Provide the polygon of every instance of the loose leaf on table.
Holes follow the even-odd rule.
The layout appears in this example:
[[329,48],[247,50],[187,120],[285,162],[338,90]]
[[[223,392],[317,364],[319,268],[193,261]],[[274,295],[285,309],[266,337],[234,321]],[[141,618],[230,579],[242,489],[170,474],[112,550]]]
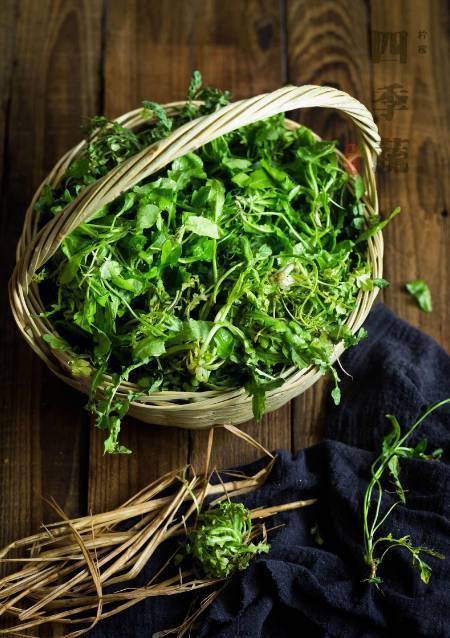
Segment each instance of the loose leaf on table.
[[406,284],[406,289],[416,300],[420,308],[425,312],[432,312],[432,301],[431,292],[428,286],[425,281],[421,280],[414,280]]

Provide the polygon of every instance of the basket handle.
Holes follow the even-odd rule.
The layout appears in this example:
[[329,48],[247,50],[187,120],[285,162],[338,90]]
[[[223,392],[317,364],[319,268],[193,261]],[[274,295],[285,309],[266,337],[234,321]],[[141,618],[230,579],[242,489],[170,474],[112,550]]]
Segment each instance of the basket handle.
[[163,168],[177,158],[195,150],[216,138],[252,123],[280,113],[303,108],[323,107],[339,110],[352,121],[358,132],[359,148],[364,164],[364,177],[367,201],[374,213],[378,212],[375,172],[377,156],[380,152],[380,137],[372,115],[364,105],[346,93],[332,87],[306,85],[301,87],[287,86],[273,92],[234,102],[211,114],[192,120],[174,131],[170,136],[146,148],[113,169],[96,183],[82,191],[77,199],[66,207],[62,213],[48,222],[22,254],[15,272],[25,292],[34,273],[42,267],[56,251],[65,237],[102,207],[114,200],[123,192]]

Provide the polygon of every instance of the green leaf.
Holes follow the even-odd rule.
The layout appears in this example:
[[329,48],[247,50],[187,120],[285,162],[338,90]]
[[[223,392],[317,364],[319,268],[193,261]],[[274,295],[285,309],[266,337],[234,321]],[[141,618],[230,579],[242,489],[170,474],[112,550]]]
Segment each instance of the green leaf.
[[111,347],[111,340],[107,335],[103,333],[99,333],[96,337],[96,345],[94,348],[94,356],[97,361],[102,360],[109,354]]
[[213,217],[216,222],[219,220],[222,213],[225,200],[225,190],[224,186],[222,182],[216,179],[213,179],[208,182],[210,189],[208,197],[208,201],[212,204],[213,208]]
[[357,242],[358,243],[366,241],[380,231],[396,217],[401,211],[400,207],[397,207],[389,216],[388,218],[381,221],[374,223],[358,237]]
[[112,283],[118,287],[133,293],[138,294],[142,293],[143,286],[142,282],[134,278],[127,278],[120,276],[112,275],[111,278]]
[[390,432],[384,436],[382,443],[382,447],[383,455],[386,456],[394,449],[400,439],[401,435],[401,428],[399,423],[395,416],[391,415],[386,415],[386,417],[390,422],[392,427]]
[[168,116],[165,109],[161,105],[157,103],[148,101],[143,101],[144,111],[144,117],[149,117],[153,115],[157,119],[160,126],[160,130],[162,131],[162,135],[167,135],[171,131],[172,125],[172,120]]
[[204,341],[208,336],[212,326],[211,322],[204,321],[200,320],[189,319],[183,323],[183,328],[182,332],[184,340],[189,341]]
[[93,370],[89,362],[84,359],[80,357],[69,361],[68,364],[72,374],[75,377],[79,377],[88,378],[92,376]]
[[416,560],[417,560],[421,579],[425,584],[429,584],[432,572],[432,570],[430,566],[424,561],[417,556],[416,555]]
[[339,386],[335,386],[331,393],[332,398],[335,405],[339,405],[341,400],[341,391]]
[[192,78],[188,90],[188,99],[191,100],[195,99],[202,86],[202,76],[199,70],[194,70]]
[[[273,181],[284,189],[288,190],[292,190],[295,186],[295,184],[287,172],[281,169],[274,164],[270,163],[266,160],[262,160],[261,165],[264,169],[269,175]],[[252,180],[249,184],[253,184]]]
[[70,258],[63,267],[59,276],[59,285],[65,285],[71,282],[76,276],[79,270],[81,262],[83,258],[83,254],[81,253]]
[[400,472],[400,468],[398,456],[394,455],[388,459],[388,465],[393,481],[395,485],[396,491],[399,498],[402,503],[405,503],[405,495],[404,490],[399,477]]
[[427,439],[425,438],[418,442],[414,449],[415,454],[419,455],[425,453],[427,448]]
[[235,174],[232,179],[232,182],[239,187],[245,187],[245,185],[249,182],[250,178],[250,176],[244,172],[240,172],[240,173]]
[[279,387],[283,384],[283,379],[279,379],[268,381],[262,381],[255,379],[253,381],[246,384],[245,389],[250,396],[252,396],[252,403],[253,413],[256,421],[260,421],[265,412],[266,406],[266,393]]
[[355,335],[346,327],[345,327],[342,334],[344,342],[346,348],[355,345],[359,343],[363,340],[367,338],[368,334],[365,328],[361,327]]
[[175,160],[174,160],[168,173],[169,177],[176,183],[177,189],[182,189],[191,184],[193,179],[205,180],[207,176],[204,170],[202,159],[196,153],[189,153]]
[[210,261],[213,259],[214,251],[214,245],[212,240],[206,237],[201,237],[195,243],[190,252],[190,257],[186,257],[186,261],[195,261],[199,260]]
[[118,417],[111,417],[109,421],[109,435],[104,442],[104,452],[108,454],[130,454],[131,450],[122,445],[118,441],[118,437],[120,432],[121,424],[121,419]]
[[233,172],[239,172],[244,171],[250,168],[252,164],[251,160],[241,158],[231,157],[224,157],[221,164],[229,169]]
[[156,205],[152,204],[145,204],[138,207],[136,218],[136,227],[139,233],[140,232],[145,229],[150,228],[155,224],[158,218],[160,213],[160,209]]
[[421,280],[414,280],[406,284],[406,289],[416,300],[420,308],[425,312],[432,312],[432,301],[431,292],[428,286],[425,281]]
[[390,283],[390,282],[385,279],[381,278],[374,278],[373,281],[375,286],[376,286],[381,289],[383,289],[389,287]]
[[208,237],[213,239],[217,239],[220,237],[220,233],[218,225],[212,221],[207,218],[193,215],[190,216],[185,219],[185,226],[186,230],[200,236]]
[[[266,171],[261,168],[259,168],[254,171],[248,175],[246,175],[246,179],[244,184],[246,188],[254,190],[265,189],[272,189],[274,186],[274,182]],[[239,175],[232,178],[235,183]]]
[[161,253],[161,267],[171,266],[175,265],[178,261],[182,253],[182,248],[180,243],[174,238],[168,238],[162,246]]
[[354,181],[355,195],[358,200],[359,200],[364,196],[365,192],[365,186],[364,181],[362,177],[358,175],[358,176],[355,177]]
[[48,343],[52,349],[65,352],[69,351],[70,347],[68,343],[62,338],[52,334],[48,333],[43,335],[44,341]]
[[224,328],[221,328],[215,333],[214,338],[214,342],[217,349],[217,355],[223,359],[227,359],[231,357],[236,341],[230,331]]
[[133,357],[134,361],[140,361],[144,362],[148,360],[153,357],[158,357],[166,352],[165,344],[163,340],[159,339],[150,336],[142,339],[136,343],[133,349]]
[[108,280],[114,277],[120,276],[122,268],[118,262],[112,259],[108,259],[101,265],[100,270],[100,275],[102,279]]

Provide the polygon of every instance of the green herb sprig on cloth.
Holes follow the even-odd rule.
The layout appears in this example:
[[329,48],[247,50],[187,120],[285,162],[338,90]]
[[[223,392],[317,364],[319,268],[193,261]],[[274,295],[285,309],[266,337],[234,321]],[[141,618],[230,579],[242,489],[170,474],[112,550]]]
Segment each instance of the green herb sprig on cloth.
[[[398,505],[406,502],[405,491],[400,479],[400,458],[416,458],[428,460],[439,459],[442,454],[442,449],[435,450],[430,454],[426,452],[427,444],[425,439],[421,441],[413,448],[405,446],[406,441],[428,416],[438,409],[450,403],[450,397],[428,408],[420,418],[402,435],[400,426],[395,416],[387,415],[392,427],[391,431],[383,438],[382,451],[371,466],[371,480],[365,494],[363,510],[365,554],[365,561],[370,569],[368,581],[377,585],[381,584],[382,580],[378,574],[378,568],[392,549],[397,548],[403,548],[410,552],[413,563],[418,569],[423,582],[428,583],[432,572],[431,566],[422,558],[424,554],[440,559],[445,557],[433,549],[421,546],[415,546],[409,535],[394,537],[392,533],[386,533],[382,530],[386,528],[391,513]],[[395,489],[397,499],[383,512],[383,495],[384,491],[382,481],[388,472]]]
[[[353,345],[366,335],[363,330],[354,336],[346,325],[360,292],[387,285],[385,280],[373,278],[366,256],[368,238],[386,222],[377,217],[367,221],[364,215],[364,185],[361,177],[352,177],[340,166],[335,142],[320,141],[307,127],[287,130],[284,115],[278,115],[230,133],[174,161],[170,166],[121,195],[66,237],[56,255],[38,276],[40,291],[59,337],[46,336],[51,347],[73,351],[72,374],[91,378],[91,407],[99,427],[107,431],[106,452],[130,452],[119,443],[120,422],[134,396],[116,398],[119,385],[128,379],[139,385],[143,395],[162,390],[194,391],[227,389],[244,386],[253,398],[253,412],[258,420],[265,411],[265,393],[279,386],[290,371],[316,365],[335,376],[334,400],[339,401],[338,374],[331,364],[335,344]],[[144,103],[149,125],[135,133],[107,120],[95,118],[86,149],[54,192],[48,187],[38,204],[43,216],[57,214],[82,188],[149,143],[167,135],[184,121],[218,108],[228,102],[229,94],[203,87],[197,72],[189,89],[188,102],[178,115],[171,117],[159,104]],[[114,381],[101,398],[94,398],[106,372]]]

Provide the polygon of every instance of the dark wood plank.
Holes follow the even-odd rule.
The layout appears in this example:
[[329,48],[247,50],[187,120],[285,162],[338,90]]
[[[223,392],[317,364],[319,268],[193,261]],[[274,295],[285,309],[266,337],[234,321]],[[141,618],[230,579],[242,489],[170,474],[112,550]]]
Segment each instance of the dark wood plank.
[[[1,511],[0,542],[4,543],[29,532],[49,517],[39,495],[53,496],[69,514],[79,513],[85,506],[85,496],[81,488],[85,484],[87,446],[86,431],[87,416],[82,409],[85,400],[51,375],[23,341],[8,310],[7,281],[13,267],[15,247],[28,201],[44,175],[64,151],[78,140],[80,120],[98,110],[98,76],[100,53],[100,1],[82,2],[71,0],[64,2],[22,0],[2,5],[2,28],[7,36],[2,40],[3,66],[8,62],[6,103],[6,137],[1,212],[1,279],[2,309],[0,339],[0,382],[2,389],[0,415],[0,467]],[[14,51],[12,56],[9,47],[9,33],[13,33]],[[11,15],[9,25],[4,22],[7,13]]]
[[[252,420],[239,426],[270,451],[278,449],[291,449],[291,423],[292,401],[279,409],[264,416],[259,424]],[[214,434],[214,440],[213,451],[210,464],[212,468],[222,469],[243,465],[263,456],[262,453],[228,431],[218,428]],[[205,467],[205,463],[208,435],[208,431],[204,430],[191,433],[192,444],[190,458],[196,471],[201,471]]]
[[[290,82],[297,85],[314,84],[334,86],[349,93],[370,107],[371,97],[367,3],[361,0],[350,3],[346,0],[318,0],[311,2],[304,0],[288,0],[286,16],[286,26],[288,49],[288,76]],[[327,379],[322,379],[293,402],[293,439],[295,449],[314,444],[322,437],[325,401],[329,393],[330,385]],[[355,142],[355,131],[337,112],[327,109],[311,109],[298,113],[298,119],[326,139],[340,139],[342,149],[346,144]]]
[[[386,55],[372,65],[373,89],[374,99],[380,99],[382,88],[397,84],[407,93],[407,109],[394,111],[391,119],[386,119],[383,112],[379,113],[378,123],[382,137],[385,159],[394,138],[406,141],[408,168],[403,172],[395,160],[379,169],[379,188],[381,209],[387,213],[400,204],[402,212],[386,230],[385,272],[392,285],[384,295],[389,306],[402,317],[434,337],[446,348],[450,349],[450,221],[448,216],[450,188],[448,176],[450,103],[448,97],[449,58],[448,47],[449,8],[445,0],[389,2],[385,0],[374,0],[371,5],[371,32],[407,32],[406,62],[401,64],[398,56]],[[431,314],[423,313],[404,289],[405,282],[419,278],[427,281],[432,291],[434,308]]]
[[0,170],[0,175],[3,176],[3,167],[6,139],[6,132],[10,101],[11,85],[13,70],[13,62],[15,38],[15,27],[17,18],[16,3],[12,0],[7,0],[3,5],[0,14],[0,38],[1,46],[0,69]]
[[205,83],[231,89],[235,97],[243,97],[278,87],[282,81],[281,28],[278,3],[271,0],[230,0],[224,3],[217,0],[174,0],[167,2],[131,0],[124,12],[124,4],[119,0],[112,0],[108,5],[105,80],[105,92],[107,112],[115,116],[144,99],[164,101],[184,98],[191,73],[196,68],[202,72]]
[[292,434],[294,450],[296,450],[316,444],[323,438],[323,433],[325,424],[326,404],[328,400],[333,386],[331,380],[327,377],[321,377],[313,387],[309,388],[306,392],[295,399],[292,403]]

